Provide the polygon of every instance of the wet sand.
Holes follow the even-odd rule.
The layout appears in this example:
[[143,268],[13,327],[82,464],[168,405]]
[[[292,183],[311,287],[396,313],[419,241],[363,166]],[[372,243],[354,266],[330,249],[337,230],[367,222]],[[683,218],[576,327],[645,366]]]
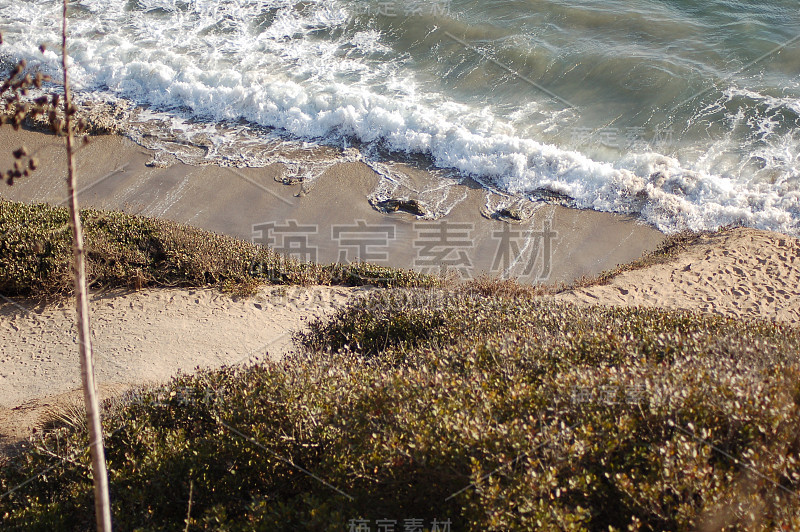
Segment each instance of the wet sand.
[[[627,216],[566,208],[556,204],[534,203],[489,192],[475,182],[447,183],[421,169],[401,165],[404,180],[393,193],[398,198],[419,200],[425,205],[445,205],[448,215],[435,219],[424,219],[402,212],[388,214],[373,207],[368,200],[384,183],[379,175],[363,162],[336,163],[311,183],[284,184],[278,181],[286,174],[281,163],[261,168],[228,168],[215,165],[191,166],[178,162],[165,167],[154,159],[154,153],[121,136],[100,136],[82,148],[76,157],[81,207],[118,210],[182,222],[219,233],[268,244],[302,258],[324,263],[364,260],[378,264],[438,273],[438,264],[449,263],[449,269],[466,278],[484,274],[501,275],[532,283],[568,282],[585,275],[592,275],[632,260],[657,247],[665,235]],[[14,201],[63,203],[65,195],[63,146],[50,134],[4,128],[0,133],[0,169],[13,163],[9,152],[23,144],[39,159],[41,168],[28,178],[17,180],[14,186],[0,188],[0,197]],[[523,220],[491,218],[503,205]]]

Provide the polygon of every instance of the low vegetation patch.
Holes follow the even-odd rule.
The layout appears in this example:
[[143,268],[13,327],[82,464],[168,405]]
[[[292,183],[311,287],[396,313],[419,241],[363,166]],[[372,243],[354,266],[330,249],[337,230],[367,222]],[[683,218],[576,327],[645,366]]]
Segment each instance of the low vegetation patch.
[[[260,284],[334,284],[353,285],[372,284],[380,286],[430,286],[438,283],[437,279],[410,271],[365,264],[323,266],[299,261],[258,245],[172,222],[114,212],[86,209],[81,212],[87,246],[87,271],[92,289],[159,287],[190,287],[215,286],[231,292],[248,293]],[[66,209],[42,204],[33,205],[0,200],[0,294],[7,296],[50,297],[67,295],[72,289],[71,264],[71,242]]]
[[[109,406],[104,422],[113,512],[119,530],[367,530],[377,530],[385,518],[401,531],[407,522],[427,529],[452,530],[593,530],[800,529],[800,440],[798,434],[800,393],[799,330],[767,322],[747,322],[693,313],[632,308],[578,308],[517,294],[506,284],[487,296],[478,287],[457,291],[394,289],[370,295],[339,311],[330,321],[317,321],[295,338],[299,352],[282,363],[223,369],[177,378],[163,388],[147,390]],[[77,424],[67,424],[41,436],[0,471],[0,494],[32,478],[36,478],[0,499],[0,525],[5,528],[80,530],[91,527],[93,517],[86,432]]]

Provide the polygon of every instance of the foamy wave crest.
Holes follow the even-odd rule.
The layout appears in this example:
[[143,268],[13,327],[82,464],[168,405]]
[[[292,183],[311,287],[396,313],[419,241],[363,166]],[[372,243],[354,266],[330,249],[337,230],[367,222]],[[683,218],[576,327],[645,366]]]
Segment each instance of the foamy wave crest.
[[[772,156],[783,148],[785,169],[779,180],[755,180],[714,172],[718,165],[687,167],[676,159],[653,153],[632,153],[615,162],[597,162],[584,154],[514,134],[514,128],[490,111],[450,100],[444,94],[423,90],[410,69],[409,58],[381,42],[381,32],[358,25],[347,5],[336,1],[237,0],[140,0],[135,5],[126,0],[80,0],[71,21],[73,73],[77,87],[84,91],[105,91],[163,111],[176,111],[200,121],[246,121],[266,128],[277,128],[294,137],[341,143],[377,143],[390,151],[427,155],[437,167],[454,169],[512,193],[538,197],[542,189],[570,197],[576,207],[623,213],[637,213],[661,230],[706,229],[726,224],[740,224],[800,235],[800,198],[796,131],[786,131],[785,146],[770,146]],[[38,57],[40,67],[54,74],[58,72],[58,57],[49,50],[42,59],[36,50],[40,42],[58,43],[58,2],[23,3],[0,0],[0,17],[17,22],[7,39],[12,53],[33,60]],[[798,101],[780,102],[781,107],[797,113]]]

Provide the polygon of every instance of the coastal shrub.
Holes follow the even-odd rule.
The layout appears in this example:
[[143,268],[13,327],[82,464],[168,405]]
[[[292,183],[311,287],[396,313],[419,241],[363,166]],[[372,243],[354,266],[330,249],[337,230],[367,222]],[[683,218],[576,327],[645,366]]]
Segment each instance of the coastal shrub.
[[[430,286],[438,283],[437,279],[410,271],[365,264],[323,266],[299,261],[258,245],[173,222],[115,212],[86,209],[81,212],[87,245],[87,270],[92,288],[190,287],[217,286],[228,291],[246,293],[260,284],[322,284],[397,286]],[[0,200],[0,293],[7,296],[51,297],[67,294],[72,288],[70,269],[71,248],[66,209],[42,204],[30,204]]]
[[[798,436],[800,393],[800,332],[793,327],[761,321],[743,321],[687,312],[637,308],[578,307],[527,297],[488,296],[468,290],[445,291],[393,290],[374,293],[337,312],[331,321],[317,321],[296,337],[298,351],[281,363],[226,368],[178,377],[163,387],[143,390],[109,406],[104,422],[114,515],[118,529],[299,530],[354,530],[361,522],[378,531],[379,519],[394,520],[401,531],[405,520],[419,519],[425,529],[449,519],[451,530],[792,530],[800,528],[800,440]],[[0,527],[38,529],[85,529],[92,521],[86,433],[79,427],[66,426],[42,435],[0,470],[0,493],[47,471],[0,500]]]

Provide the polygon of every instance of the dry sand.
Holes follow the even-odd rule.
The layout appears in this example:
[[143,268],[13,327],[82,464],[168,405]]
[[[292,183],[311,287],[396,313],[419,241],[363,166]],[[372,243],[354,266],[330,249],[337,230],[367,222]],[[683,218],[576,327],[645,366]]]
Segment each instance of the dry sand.
[[580,304],[592,304],[638,306],[693,310],[741,318],[759,318],[800,325],[800,240],[780,234],[751,229],[740,228],[722,233],[705,236],[670,262],[624,273],[616,277],[607,285],[590,287],[556,295],[558,300]]
[[[108,397],[133,386],[163,383],[178,372],[189,373],[196,369],[276,359],[286,353],[291,344],[291,334],[309,321],[329,313],[337,306],[365,292],[367,288],[322,287],[267,287],[251,298],[238,299],[212,290],[151,289],[138,292],[93,295],[91,306],[96,378],[102,395]],[[5,300],[0,306],[0,449],[29,434],[49,409],[81,401],[79,364],[77,353],[74,307],[70,302],[39,308],[30,302]]]

